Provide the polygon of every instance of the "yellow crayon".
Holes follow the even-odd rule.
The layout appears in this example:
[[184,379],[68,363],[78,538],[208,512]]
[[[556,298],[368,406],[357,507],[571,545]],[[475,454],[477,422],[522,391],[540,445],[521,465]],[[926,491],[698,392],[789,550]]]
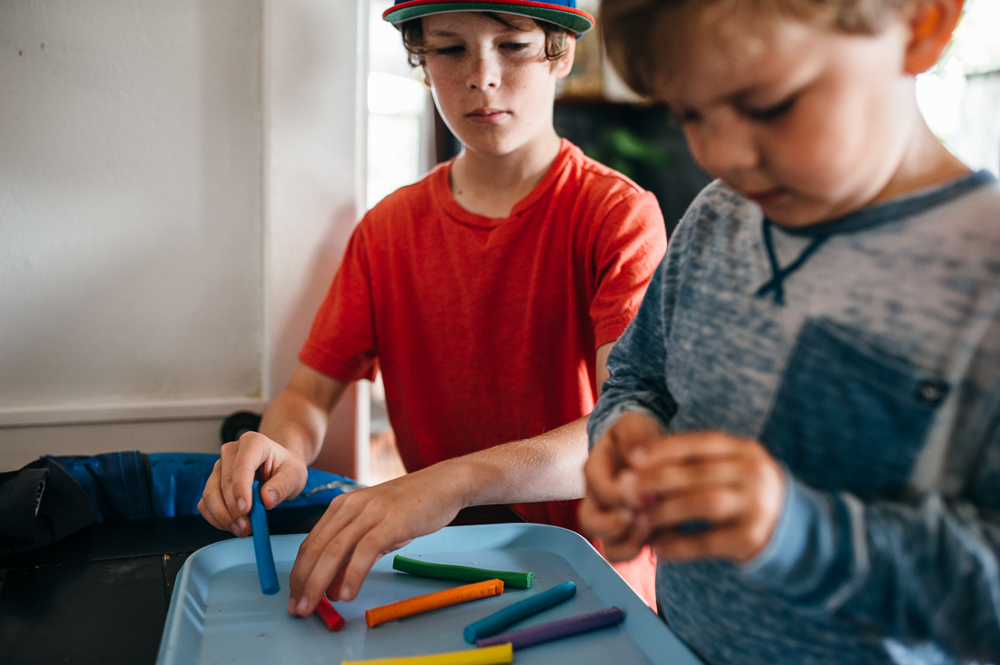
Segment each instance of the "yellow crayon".
[[454,652],[403,657],[350,661],[345,660],[341,661],[341,665],[499,665],[511,663],[513,659],[513,651],[511,642],[502,645]]

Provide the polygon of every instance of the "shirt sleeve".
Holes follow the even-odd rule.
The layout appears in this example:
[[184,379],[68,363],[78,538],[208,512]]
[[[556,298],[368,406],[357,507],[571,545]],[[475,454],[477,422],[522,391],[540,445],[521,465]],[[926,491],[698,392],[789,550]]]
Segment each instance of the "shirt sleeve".
[[314,369],[337,380],[349,382],[363,378],[374,379],[377,371],[377,353],[370,273],[370,258],[365,232],[365,221],[361,222],[353,233],[326,297],[315,318],[308,339],[299,354],[300,360]]
[[638,310],[647,286],[666,249],[665,223],[658,204],[653,193],[641,191],[622,198],[608,211],[601,223],[593,247],[595,274],[595,290],[590,305],[590,314],[594,329],[596,348],[619,338]]
[[967,493],[951,499],[936,491],[926,493],[911,502],[862,501],[850,493],[817,490],[788,474],[783,511],[768,546],[743,569],[752,581],[779,593],[801,607],[844,614],[876,626],[882,634],[908,642],[933,641],[954,657],[994,662],[1000,650],[1000,413],[995,413],[987,434],[984,450]]
[[666,342],[669,336],[679,272],[682,268],[691,227],[689,213],[679,226],[665,256],[651,278],[637,313],[615,344],[608,357],[607,366],[610,375],[603,385],[600,397],[588,421],[588,439],[591,447],[625,412],[642,412],[659,422],[664,431],[677,411],[677,405],[668,387],[664,369],[666,365]]

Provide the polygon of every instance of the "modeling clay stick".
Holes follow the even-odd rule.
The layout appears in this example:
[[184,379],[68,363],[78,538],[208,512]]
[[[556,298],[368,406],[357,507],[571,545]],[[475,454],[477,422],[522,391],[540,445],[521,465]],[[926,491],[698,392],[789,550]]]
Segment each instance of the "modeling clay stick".
[[477,647],[485,647],[510,642],[514,649],[521,648],[548,641],[620,623],[624,618],[624,612],[615,606],[607,609],[594,612],[515,631],[503,633],[490,637],[476,640]]
[[577,586],[571,581],[566,581],[544,592],[513,604],[490,615],[464,628],[463,635],[466,641],[471,644],[475,644],[476,640],[493,635],[515,622],[553,606],[575,595]]
[[418,596],[382,606],[366,610],[365,617],[368,627],[373,627],[381,623],[443,607],[491,596],[502,594],[504,583],[498,579],[494,579],[453,588],[429,594]]
[[486,648],[462,651],[406,657],[362,660],[358,661],[341,661],[341,665],[499,665],[511,663],[513,659],[512,647],[510,643]]
[[345,626],[345,620],[337,611],[330,602],[325,595],[320,598],[319,604],[317,605],[316,612],[328,627],[330,631],[338,632]]
[[422,577],[470,582],[476,582],[491,579],[501,579],[507,587],[531,589],[534,574],[530,572],[501,571],[454,565],[433,563],[396,555],[393,561],[393,569]]
[[259,482],[255,480],[252,486],[252,504],[250,516],[254,549],[259,579],[262,592],[266,595],[276,594],[280,589],[273,557],[265,509],[261,501]]

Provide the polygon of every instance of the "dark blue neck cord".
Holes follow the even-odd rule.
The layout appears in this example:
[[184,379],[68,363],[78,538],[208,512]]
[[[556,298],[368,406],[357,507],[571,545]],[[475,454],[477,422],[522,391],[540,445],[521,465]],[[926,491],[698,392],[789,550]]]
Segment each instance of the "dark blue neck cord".
[[774,248],[770,220],[765,217],[763,221],[763,237],[768,256],[772,269],[772,278],[757,291],[756,295],[761,298],[769,292],[774,291],[774,302],[779,305],[784,305],[784,297],[783,282],[788,276],[802,266],[809,257],[828,239],[831,235],[821,235],[816,237],[802,252],[795,261],[785,268],[779,266]]

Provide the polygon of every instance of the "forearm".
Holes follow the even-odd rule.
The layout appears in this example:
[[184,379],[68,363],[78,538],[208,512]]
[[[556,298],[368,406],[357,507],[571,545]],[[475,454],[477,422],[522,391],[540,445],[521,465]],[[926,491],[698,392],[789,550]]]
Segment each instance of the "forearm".
[[[533,438],[506,443],[436,465],[446,482],[451,482],[462,507],[493,504],[518,503],[575,499],[583,496],[585,489],[582,469],[588,455],[587,432],[587,418],[584,417]],[[606,343],[596,350],[596,384],[599,390],[608,377],[606,362],[614,343]]]
[[479,505],[576,499],[583,496],[584,486],[582,468],[587,456],[586,418],[581,418],[563,426],[533,438],[503,444],[468,455],[442,462],[429,468],[451,486],[463,507]]
[[294,377],[292,383],[270,403],[264,414],[259,431],[291,452],[301,458],[306,465],[316,459],[322,447],[331,412],[349,385],[339,381],[332,380],[332,388],[319,396],[296,385]]
[[884,502],[865,504],[851,495],[818,491],[795,481],[771,543],[745,571],[752,579],[774,589],[798,605],[842,613],[878,626],[885,635],[913,640],[935,640],[953,655],[977,658],[1000,649],[1000,611],[993,600],[1000,595],[996,553],[993,544],[1000,529],[969,506],[950,506],[934,493],[915,504]]

